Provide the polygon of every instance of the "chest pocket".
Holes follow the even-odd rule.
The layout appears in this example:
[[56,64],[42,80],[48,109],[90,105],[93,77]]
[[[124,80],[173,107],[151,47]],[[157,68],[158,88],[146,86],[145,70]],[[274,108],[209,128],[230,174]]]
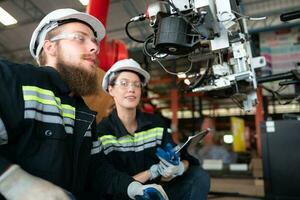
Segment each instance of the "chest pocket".
[[43,139],[60,140],[65,140],[67,137],[67,133],[65,131],[63,126],[59,125],[50,125],[40,124],[40,126],[37,126],[36,129],[37,138]]
[[[48,90],[34,86],[22,86],[24,102],[24,118],[36,120],[39,124],[37,127],[37,132],[39,137],[45,137],[51,139],[63,139],[67,136],[64,134],[73,134],[74,125],[75,117],[75,107],[65,104],[61,103],[61,99],[55,96],[51,90]],[[50,128],[42,128],[47,124]]]

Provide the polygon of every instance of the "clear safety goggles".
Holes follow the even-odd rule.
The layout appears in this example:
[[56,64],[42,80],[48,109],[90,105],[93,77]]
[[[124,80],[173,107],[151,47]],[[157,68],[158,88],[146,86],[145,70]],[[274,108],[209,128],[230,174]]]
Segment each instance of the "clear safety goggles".
[[50,39],[51,43],[52,42],[60,40],[72,40],[77,42],[78,44],[83,45],[88,45],[90,41],[91,42],[94,43],[94,44],[97,48],[97,53],[99,52],[100,48],[100,44],[96,37],[91,37],[82,33],[78,32],[74,32],[72,33],[62,33],[57,35]]
[[144,84],[142,82],[138,81],[131,82],[127,80],[123,79],[122,80],[116,81],[115,80],[114,85],[116,85],[122,88],[126,89],[130,87],[130,86],[136,89],[138,89],[144,87]]

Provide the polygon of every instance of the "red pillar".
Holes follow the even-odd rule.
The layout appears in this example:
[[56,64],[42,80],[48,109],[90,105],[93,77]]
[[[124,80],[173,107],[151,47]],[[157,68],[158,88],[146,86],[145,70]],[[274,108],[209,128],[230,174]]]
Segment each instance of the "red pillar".
[[264,120],[263,115],[264,117],[263,101],[262,88],[260,87],[258,87],[256,91],[257,91],[257,100],[258,102],[256,106],[255,124],[256,128],[256,138],[257,152],[259,157],[262,157],[261,137],[261,126],[260,128],[261,122]]
[[109,4],[109,0],[89,0],[89,3],[87,7],[87,13],[88,13],[94,16],[101,21],[104,26],[106,27],[106,22],[108,14]]
[[173,88],[174,89],[171,89],[171,106],[172,116],[171,127],[173,132],[172,133],[172,137],[174,141],[174,142],[178,144],[179,142],[178,124],[178,119],[177,115],[178,107],[178,93],[177,89]]
[[[101,21],[105,28],[106,28],[106,25],[109,7],[109,0],[89,0],[89,3],[87,7],[87,13],[88,13],[94,16]],[[100,62],[99,67],[105,70],[106,71],[105,69],[107,65],[106,52],[106,35],[105,37],[100,43],[100,52],[98,56],[99,62]]]
[[[107,37],[105,37],[100,43],[100,52],[98,56],[99,62],[99,67],[105,71],[106,71],[117,61],[128,57],[128,52],[124,42],[120,41],[112,40],[111,42],[107,42]],[[87,12],[92,15],[94,16],[102,22],[105,27],[106,27],[108,13],[110,1],[108,0],[90,0],[87,8]]]

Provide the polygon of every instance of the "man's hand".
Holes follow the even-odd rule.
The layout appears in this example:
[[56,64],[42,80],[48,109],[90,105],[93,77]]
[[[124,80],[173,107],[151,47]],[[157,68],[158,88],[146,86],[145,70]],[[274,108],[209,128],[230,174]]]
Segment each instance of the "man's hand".
[[135,181],[131,183],[130,183],[127,189],[128,196],[132,199],[137,199],[139,198],[146,199],[150,196],[155,194],[153,193],[157,193],[155,195],[160,197],[161,200],[169,200],[169,199],[162,187],[160,185],[154,184],[143,185],[139,182]]
[[0,177],[0,191],[3,196],[7,199],[14,200],[71,200],[63,189],[47,181],[37,177],[31,175],[22,169],[17,165],[12,165],[9,169],[4,172]]

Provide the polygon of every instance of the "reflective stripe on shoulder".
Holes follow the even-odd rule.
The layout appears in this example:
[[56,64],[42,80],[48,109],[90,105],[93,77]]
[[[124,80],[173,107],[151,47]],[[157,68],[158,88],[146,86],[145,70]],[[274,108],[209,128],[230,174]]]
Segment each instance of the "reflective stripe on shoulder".
[[95,114],[93,114],[89,112],[77,110],[77,115],[75,120],[79,123],[81,123],[85,124],[84,126],[88,128],[85,130],[84,137],[92,137],[92,126],[95,119]]
[[1,118],[0,119],[0,145],[7,144],[8,140],[7,132],[3,122]]
[[98,153],[101,151],[101,146],[99,141],[94,141],[92,144],[91,155]]
[[155,128],[149,129],[149,130],[136,133],[133,135],[129,135],[118,138],[112,135],[106,135],[99,137],[99,141],[100,141],[103,147],[105,155],[113,151],[127,152],[130,151],[139,152],[157,145],[160,145],[162,140],[163,134],[163,128],[159,127]]
[[91,137],[92,136],[91,131],[92,130],[87,130],[84,135],[84,137]]
[[61,124],[65,126],[66,132],[70,134],[73,133],[74,122],[75,118],[75,107],[66,104],[62,104],[60,98],[56,97],[52,91],[44,89],[34,86],[22,86],[23,91],[24,105],[25,109],[24,114],[25,119],[33,119],[44,122],[49,123]]
[[91,125],[90,124],[84,135],[84,137],[91,137],[92,135]]

